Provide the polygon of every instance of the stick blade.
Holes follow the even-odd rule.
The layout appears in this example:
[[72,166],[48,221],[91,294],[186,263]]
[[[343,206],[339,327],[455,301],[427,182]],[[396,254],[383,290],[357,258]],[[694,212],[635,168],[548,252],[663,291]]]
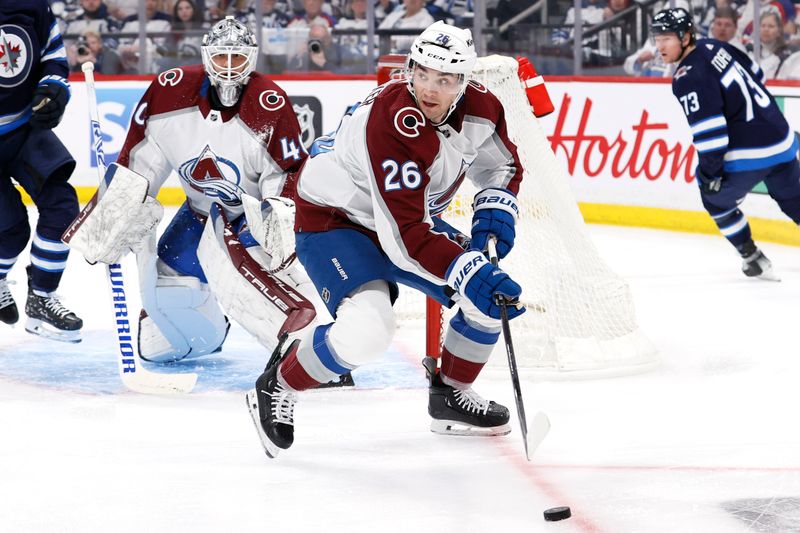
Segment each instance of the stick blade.
[[178,395],[188,393],[192,391],[198,379],[198,375],[194,373],[178,374],[158,374],[150,372],[143,372],[143,368],[139,367],[135,373],[129,374],[121,374],[122,380],[124,384],[128,389],[138,393],[146,394],[169,395]]
[[540,411],[535,414],[532,418],[527,437],[526,456],[527,460],[530,461],[531,457],[539,446],[549,433],[551,426],[549,419],[545,413]]

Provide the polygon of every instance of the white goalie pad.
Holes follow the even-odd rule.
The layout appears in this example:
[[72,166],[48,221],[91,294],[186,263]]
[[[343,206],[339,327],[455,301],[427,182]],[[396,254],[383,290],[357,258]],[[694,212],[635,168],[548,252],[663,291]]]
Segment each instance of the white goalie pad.
[[313,305],[286,282],[269,273],[241,244],[233,233],[222,211],[213,205],[199,244],[197,254],[209,284],[219,303],[229,317],[237,322],[263,345],[269,349],[274,348],[280,335],[284,333],[291,334],[303,329],[314,321],[316,313]]
[[242,202],[246,218],[251,234],[269,256],[268,270],[272,272],[284,269],[294,260],[295,246],[294,224],[295,220],[295,205],[293,201],[282,197],[270,197],[260,201],[248,195],[242,195]]
[[119,262],[120,258],[130,250],[136,251],[140,249],[146,236],[155,230],[163,215],[163,208],[157,200],[147,195],[149,183],[145,177],[117,164],[110,164],[105,174],[104,183],[92,199],[83,209],[65,232],[62,238],[72,249],[80,251],[89,263],[101,262],[111,264]]

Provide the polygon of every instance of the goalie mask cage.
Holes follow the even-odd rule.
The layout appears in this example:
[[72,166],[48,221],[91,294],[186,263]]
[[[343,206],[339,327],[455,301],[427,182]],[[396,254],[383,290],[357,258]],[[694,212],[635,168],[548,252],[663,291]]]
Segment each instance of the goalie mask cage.
[[[517,74],[518,62],[510,57],[492,56],[479,59],[472,78],[487,87],[503,104],[510,138],[518,148],[518,154],[525,171],[518,198],[520,210],[514,249],[500,264],[523,288],[522,299],[529,310],[511,323],[519,367],[537,373],[568,377],[593,377],[641,372],[652,368],[658,361],[655,349],[637,327],[632,297],[628,284],[604,263],[591,240],[579,209],[567,182],[568,176],[557,160],[543,131],[533,113]],[[401,285],[401,297],[397,307],[399,321],[426,318],[426,348],[429,355],[438,356],[443,326],[451,315],[451,310],[440,311],[440,306],[417,292]],[[443,218],[457,228],[468,233],[472,215],[471,200],[478,190],[466,179]],[[504,359],[495,355],[492,359],[497,365]]]

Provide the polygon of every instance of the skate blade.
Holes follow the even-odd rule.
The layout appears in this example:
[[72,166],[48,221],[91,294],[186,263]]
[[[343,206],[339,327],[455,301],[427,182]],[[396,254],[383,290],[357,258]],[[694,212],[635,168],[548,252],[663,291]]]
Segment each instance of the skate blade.
[[759,275],[755,277],[767,281],[776,282],[780,282],[781,280],[780,276],[771,268],[763,272]]
[[475,436],[488,437],[508,435],[511,431],[511,427],[507,424],[501,426],[491,427],[485,427],[471,426],[460,422],[449,420],[442,420],[432,419],[430,430],[436,434],[458,436]]
[[247,407],[265,452],[268,457],[272,458],[276,458],[281,449],[274,445],[270,439],[268,438],[261,425],[256,391],[253,389],[246,394],[246,401]]
[[30,333],[39,336],[53,340],[71,343],[78,343],[82,341],[80,334],[80,330],[70,331],[56,329],[42,321],[37,319],[29,318],[28,319],[25,326],[25,330]]

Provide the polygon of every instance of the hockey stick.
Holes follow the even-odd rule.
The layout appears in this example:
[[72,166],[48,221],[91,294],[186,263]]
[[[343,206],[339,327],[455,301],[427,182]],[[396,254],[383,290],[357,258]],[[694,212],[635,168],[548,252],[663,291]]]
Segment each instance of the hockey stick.
[[[528,430],[521,388],[512,338],[510,328],[508,314],[508,300],[501,295],[496,295],[496,301],[500,308],[502,329],[518,415],[527,460],[530,461],[530,457],[548,434],[550,427],[549,418],[541,411],[536,413],[533,418],[530,435]],[[496,238],[492,235],[488,241],[488,253],[490,261],[494,266],[498,266],[498,258],[496,250]]]
[[[192,373],[178,374],[162,374],[149,371],[142,366],[142,361],[135,346],[129,319],[122,267],[119,263],[105,265],[116,325],[119,354],[117,361],[120,376],[125,386],[132,391],[149,394],[174,394],[191,392],[197,380],[197,374]],[[105,177],[105,164],[93,72],[94,66],[92,62],[84,62],[82,66],[86,84],[93,142],[99,178],[99,187],[95,198],[99,198],[108,186]]]

